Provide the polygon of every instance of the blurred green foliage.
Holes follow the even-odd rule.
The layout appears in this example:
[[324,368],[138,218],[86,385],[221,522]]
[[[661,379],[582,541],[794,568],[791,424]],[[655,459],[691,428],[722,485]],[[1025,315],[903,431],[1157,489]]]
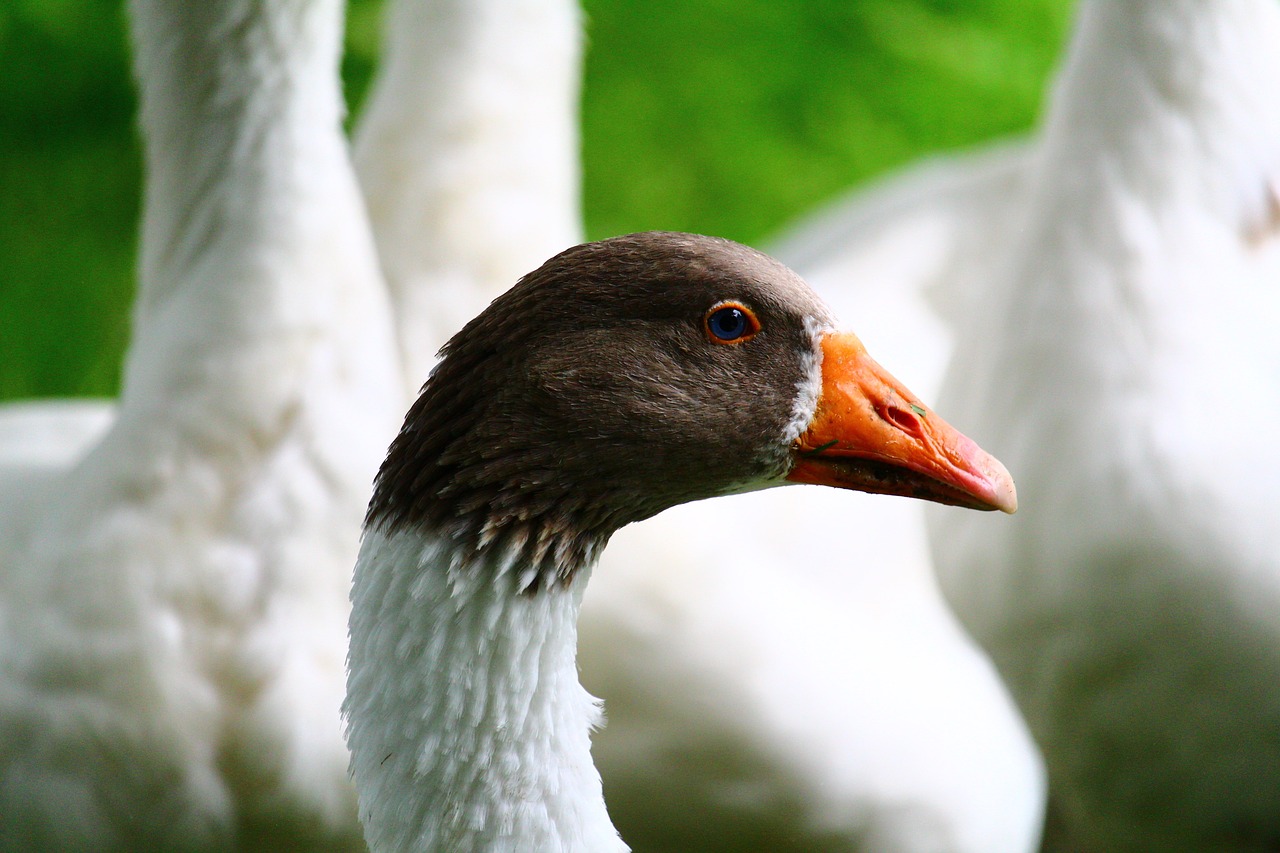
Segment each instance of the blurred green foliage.
[[987,138],[1021,131],[1030,126],[1069,22],[1070,5],[1057,0],[646,0],[588,0],[590,47],[584,108],[585,217],[591,237],[658,226],[711,233],[755,243],[815,204],[868,177],[932,151],[968,146]]
[[114,392],[127,331],[141,174],[133,117],[135,101],[128,72],[121,11],[118,3],[65,0],[8,0],[0,9],[0,130],[0,397]]
[[[583,110],[585,229],[592,238],[650,228],[692,230],[758,243],[797,215],[854,184],[925,154],[1025,130],[1031,125],[1070,20],[1068,0],[584,0],[589,43]],[[141,174],[122,8],[112,0],[5,0],[0,10],[0,193],[0,398],[115,393],[128,329]],[[354,114],[376,67],[380,1],[353,0],[343,72]]]

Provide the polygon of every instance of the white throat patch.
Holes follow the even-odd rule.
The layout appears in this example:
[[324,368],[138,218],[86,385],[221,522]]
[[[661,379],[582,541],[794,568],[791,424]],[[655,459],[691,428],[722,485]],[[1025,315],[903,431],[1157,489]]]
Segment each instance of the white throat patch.
[[805,328],[812,338],[812,349],[804,357],[804,376],[797,385],[796,395],[791,417],[784,432],[784,440],[787,445],[794,443],[808,428],[815,414],[822,387],[822,350],[820,342],[822,335],[835,330],[828,323],[813,317],[805,317]]

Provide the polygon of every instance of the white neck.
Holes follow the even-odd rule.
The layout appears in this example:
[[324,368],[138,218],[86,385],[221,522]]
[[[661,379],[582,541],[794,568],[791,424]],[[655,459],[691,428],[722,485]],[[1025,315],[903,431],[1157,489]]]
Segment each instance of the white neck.
[[254,419],[253,428],[270,430],[318,370],[330,372],[351,383],[348,405],[382,396],[396,371],[389,343],[389,308],[340,125],[342,102],[337,70],[342,30],[342,8],[338,0],[231,0],[203,3],[133,0],[130,18],[136,50],[146,168],[139,292],[122,402],[126,408],[144,401],[190,400],[206,393],[217,400],[186,407],[203,419],[233,413]]
[[516,591],[521,567],[497,557],[472,562],[451,543],[422,533],[367,531],[355,572],[347,700],[348,740],[366,835],[372,851],[408,849],[457,853],[619,853],[626,850],[606,814],[599,775],[591,760],[589,732],[601,722],[599,705],[579,684],[576,666],[577,616],[589,569],[584,568],[568,588],[560,586],[523,594]]
[[407,383],[414,396],[432,367],[437,348],[490,301],[551,255],[580,241],[577,111],[581,55],[581,27],[576,0],[393,0],[386,13],[384,58],[374,90],[355,135],[355,162],[377,237],[378,248],[395,306]]
[[[1263,316],[1268,262],[1275,276],[1280,212],[1280,97],[1280,6],[1270,0],[1162,0],[1158,2],[1085,3],[1067,62],[1055,89],[1030,178],[1029,210],[1008,268],[1000,270],[988,304],[979,307],[983,322],[999,327],[992,364],[1015,361],[1043,364],[1034,374],[1041,386],[1077,403],[1092,394],[1111,395],[1151,382],[1150,370],[1173,376],[1171,365],[1186,359],[1194,375],[1193,354],[1218,338],[1204,330],[1240,328],[1239,340],[1254,340],[1271,333],[1248,327],[1250,315]],[[1018,389],[1007,389],[1009,406],[1027,406]]]
[[[1009,284],[1026,312],[1050,313],[1067,334],[1079,337],[1079,325],[1095,328],[1111,350],[1136,350],[1138,359],[1150,361],[1150,348],[1161,346],[1156,327],[1167,319],[1166,306],[1204,300],[1209,311],[1223,300],[1209,297],[1206,271],[1195,260],[1243,253],[1243,245],[1275,229],[1280,187],[1280,90],[1280,6],[1270,0],[1163,0],[1159,2],[1085,3],[1066,65],[1055,89],[1033,178],[1032,205],[1037,214],[1029,225],[1024,275],[1046,275],[1033,266],[1050,251],[1069,265],[1056,275],[1055,299],[1047,302],[1011,279]],[[1113,262],[1105,273],[1075,262],[1101,253]],[[1098,321],[1106,316],[1144,320],[1146,327]]]
[[1263,176],[1275,177],[1280,163],[1280,103],[1267,91],[1280,82],[1280,58],[1275,47],[1280,36],[1280,8],[1271,0],[1130,0],[1124,3],[1095,0],[1084,4],[1062,73],[1057,81],[1045,123],[1040,182],[1053,182],[1055,194],[1095,192],[1103,173],[1157,203],[1195,205],[1217,217],[1248,227],[1268,213]]

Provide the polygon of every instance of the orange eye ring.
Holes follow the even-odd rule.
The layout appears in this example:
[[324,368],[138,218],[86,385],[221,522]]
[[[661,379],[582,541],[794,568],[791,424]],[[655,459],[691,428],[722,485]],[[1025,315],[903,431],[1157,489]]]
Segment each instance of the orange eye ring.
[[711,307],[703,317],[703,330],[709,341],[718,344],[736,345],[748,341],[760,331],[761,325],[753,311],[742,303],[734,301],[722,301]]

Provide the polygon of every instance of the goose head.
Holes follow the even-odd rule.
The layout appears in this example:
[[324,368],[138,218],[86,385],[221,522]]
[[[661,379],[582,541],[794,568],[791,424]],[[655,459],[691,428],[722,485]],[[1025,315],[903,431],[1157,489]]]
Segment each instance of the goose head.
[[427,528],[470,542],[477,550],[518,537],[543,575],[563,577],[614,530],[683,502],[795,482],[906,496],[979,509],[1015,510],[1014,484],[1003,466],[939,417],[869,356],[855,335],[837,332],[828,308],[796,274],[766,255],[724,239],[652,231],[581,245],[555,256],[497,300],[450,340],[382,466],[369,515],[370,524]]

